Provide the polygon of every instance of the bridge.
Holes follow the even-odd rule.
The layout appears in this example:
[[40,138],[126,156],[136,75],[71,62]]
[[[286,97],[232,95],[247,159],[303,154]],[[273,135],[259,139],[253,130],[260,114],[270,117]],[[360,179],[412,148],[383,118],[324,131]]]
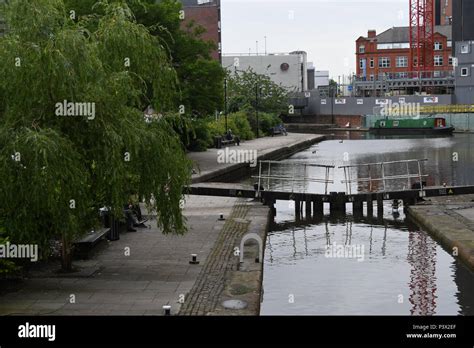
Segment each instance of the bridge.
[[[227,183],[209,183],[195,184],[185,188],[184,194],[197,195],[250,198],[259,199],[265,204],[273,208],[273,212],[276,213],[274,206],[277,200],[293,201],[297,218],[301,217],[304,210],[306,218],[324,215],[324,205],[328,203],[331,214],[346,214],[347,204],[352,204],[353,216],[362,216],[365,204],[367,211],[367,216],[373,216],[375,201],[378,216],[383,216],[384,201],[392,201],[394,207],[398,207],[399,202],[403,201],[403,206],[413,205],[424,198],[455,195],[474,194],[474,186],[425,186],[425,181],[429,176],[422,173],[422,165],[428,159],[416,159],[412,160],[346,165],[340,166],[299,162],[260,161],[258,175],[252,177],[256,180],[255,186]],[[345,192],[330,192],[329,185],[334,184],[331,173],[336,169],[344,171],[344,179],[340,182],[346,186]],[[406,173],[394,175],[386,175],[386,168],[394,165],[406,167]],[[323,185],[324,193],[305,192],[309,183],[319,183]],[[388,183],[393,181],[406,182],[402,190],[388,190]],[[281,165],[292,167],[292,175],[281,174]],[[319,168],[323,175],[319,177],[308,173],[309,168]],[[355,170],[360,174],[355,180],[351,174]],[[353,185],[358,185],[358,191],[353,193]],[[367,177],[360,176],[361,172],[367,172]],[[415,166],[416,171],[411,170]]]

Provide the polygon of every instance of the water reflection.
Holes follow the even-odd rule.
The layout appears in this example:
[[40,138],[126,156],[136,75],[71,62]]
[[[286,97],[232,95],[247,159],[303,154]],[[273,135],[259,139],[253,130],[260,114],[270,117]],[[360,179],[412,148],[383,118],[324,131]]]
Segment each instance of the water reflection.
[[[390,203],[386,203],[384,216],[371,218],[352,216],[349,208],[347,216],[327,215],[317,218],[295,220],[294,207],[287,202],[278,201],[277,214],[267,241],[265,261],[264,282],[265,292],[261,311],[262,315],[377,315],[474,315],[474,275],[459,263],[426,233],[407,221],[403,213],[393,214]],[[474,158],[470,148],[474,141],[473,135],[463,135],[450,138],[438,138],[369,140],[327,141],[292,157],[289,161],[341,162],[345,152],[349,152],[351,163],[403,160],[417,158],[429,158],[424,170],[430,175],[429,184],[438,186],[444,182],[455,185],[474,184]],[[365,254],[363,262],[348,258],[328,258],[325,254],[327,247],[336,244],[346,246],[363,246]],[[343,175],[335,170],[334,175],[335,182],[330,191],[345,191],[345,186],[341,182]],[[321,184],[305,183],[300,189],[311,192],[321,192]],[[276,168],[283,175],[288,175],[288,165]],[[294,303],[289,303],[288,294],[294,295]],[[453,153],[457,154],[459,161],[453,161]],[[392,185],[407,185],[406,181]]]

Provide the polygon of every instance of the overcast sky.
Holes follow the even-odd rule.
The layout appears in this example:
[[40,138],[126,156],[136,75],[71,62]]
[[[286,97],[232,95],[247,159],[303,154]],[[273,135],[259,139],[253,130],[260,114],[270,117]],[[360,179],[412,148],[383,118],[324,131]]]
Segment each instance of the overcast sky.
[[313,62],[317,70],[329,70],[332,77],[336,79],[340,75],[348,75],[356,71],[355,40],[360,36],[367,36],[367,29],[376,29],[378,34],[394,26],[408,26],[409,0],[249,0],[221,0],[222,12],[222,37],[223,53],[248,53],[250,48],[252,53],[256,53],[256,41],[259,40],[259,53],[265,53],[264,37],[267,36],[267,49],[268,53],[277,52],[289,52],[297,50],[302,50],[308,52],[308,61]]

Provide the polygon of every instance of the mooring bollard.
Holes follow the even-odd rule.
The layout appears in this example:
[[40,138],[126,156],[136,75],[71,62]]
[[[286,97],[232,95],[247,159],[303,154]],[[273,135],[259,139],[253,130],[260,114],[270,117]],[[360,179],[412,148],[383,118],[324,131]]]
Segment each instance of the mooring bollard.
[[218,220],[221,221],[225,221],[224,214],[222,213],[220,213],[219,218]]
[[199,261],[197,261],[197,254],[191,254],[191,261],[189,261],[189,263],[195,265],[199,264]]
[[171,314],[171,306],[167,305],[164,305],[163,308],[165,317],[166,316],[170,316]]

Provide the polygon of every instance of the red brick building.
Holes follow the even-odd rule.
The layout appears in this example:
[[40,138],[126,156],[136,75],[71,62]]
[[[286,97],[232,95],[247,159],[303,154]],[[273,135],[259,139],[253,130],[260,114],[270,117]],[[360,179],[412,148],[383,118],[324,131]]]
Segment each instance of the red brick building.
[[[409,27],[394,27],[383,32],[377,35],[375,30],[369,30],[367,37],[359,37],[356,42],[357,69],[356,78],[357,82],[363,82],[390,81],[392,91],[403,90],[407,94],[411,94],[418,88],[416,84],[402,83],[401,82],[417,79],[418,75],[412,71],[410,61],[410,48]],[[433,72],[429,72],[428,77],[440,80],[440,83],[433,83],[434,89],[439,89],[438,93],[447,93],[451,83],[442,83],[443,80],[451,78],[453,70],[452,47],[452,26],[435,26],[434,40],[435,44],[434,51],[434,65]],[[372,85],[369,83],[365,89],[373,91],[378,89],[376,83]],[[385,84],[385,88],[391,88]],[[393,82],[400,82],[399,84]]]
[[410,27],[394,27],[377,35],[376,30],[369,30],[367,37],[360,36],[356,42],[357,65],[355,83],[356,91],[361,95],[412,94],[427,89],[431,92],[444,93],[451,93],[454,87],[452,48],[452,18],[453,0],[434,0],[435,19],[434,50],[434,64],[433,71],[424,73],[421,77],[415,72],[410,61]]
[[215,42],[217,49],[212,54],[213,58],[221,62],[221,51],[222,47],[221,40],[221,9],[220,0],[181,0],[185,15],[185,23],[192,21],[206,29],[206,31],[202,37],[205,40]]

